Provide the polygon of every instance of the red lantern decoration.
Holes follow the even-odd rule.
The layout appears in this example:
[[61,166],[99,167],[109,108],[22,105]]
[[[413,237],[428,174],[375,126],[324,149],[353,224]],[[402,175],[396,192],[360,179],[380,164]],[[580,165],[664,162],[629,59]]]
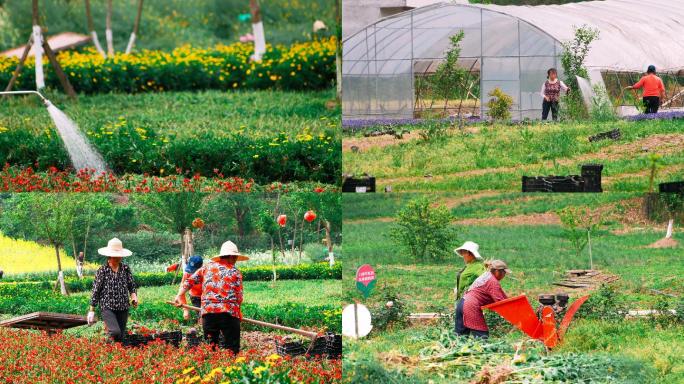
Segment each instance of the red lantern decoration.
[[168,266],[166,269],[167,272],[173,272],[177,270],[180,264],[176,263],[175,264]]
[[277,217],[277,222],[281,227],[285,227],[287,220],[287,216],[283,214],[282,214]]
[[304,219],[305,221],[310,222],[314,221],[316,218],[317,217],[315,212],[311,210],[308,210],[304,215]]
[[200,218],[195,218],[192,222],[192,226],[197,229],[201,229],[204,228],[205,224],[205,222]]

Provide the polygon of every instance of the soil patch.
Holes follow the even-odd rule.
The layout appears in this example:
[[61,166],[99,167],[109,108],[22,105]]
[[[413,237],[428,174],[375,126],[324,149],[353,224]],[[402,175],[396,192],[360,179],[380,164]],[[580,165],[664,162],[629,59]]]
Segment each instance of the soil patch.
[[513,226],[536,225],[560,225],[560,220],[555,213],[548,212],[544,213],[540,213],[502,217],[474,218],[459,220],[454,223],[461,225],[508,225]]
[[665,248],[672,248],[677,247],[679,243],[674,239],[672,238],[663,238],[647,246],[647,248],[658,248],[656,249]]
[[352,152],[355,150],[351,147],[355,147],[357,152],[364,152],[373,148],[382,148],[414,140],[420,137],[417,132],[405,133],[401,139],[395,138],[394,136],[385,134],[379,136],[358,138],[346,138],[342,140],[342,146],[343,152]]

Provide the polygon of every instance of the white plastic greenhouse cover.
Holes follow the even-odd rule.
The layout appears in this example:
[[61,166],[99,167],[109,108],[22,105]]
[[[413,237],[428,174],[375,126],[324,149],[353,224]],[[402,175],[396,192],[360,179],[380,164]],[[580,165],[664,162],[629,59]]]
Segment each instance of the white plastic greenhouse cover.
[[[539,90],[549,67],[559,67],[560,42],[574,38],[574,26],[589,25],[600,30],[600,39],[593,44],[585,64],[596,73],[601,70],[642,72],[652,63],[660,70],[679,70],[684,68],[684,0],[605,0],[561,5],[535,6],[506,6],[439,3],[394,15],[380,20],[344,40],[343,57],[343,118],[413,118],[415,100],[414,75],[422,63],[442,59],[449,44],[449,37],[463,30],[466,36],[461,43],[461,58],[476,59],[480,75],[480,93],[484,95],[497,86],[514,98],[513,118],[539,117],[541,104]],[[487,111],[483,104],[481,113]]]
[[555,5],[527,6],[503,6],[489,5],[480,7],[494,10],[517,17],[541,29],[559,41],[572,40],[574,33],[574,26],[588,25],[597,28],[600,32],[599,40],[594,42],[585,63],[588,67],[609,70],[645,72],[648,65],[653,64],[661,71],[672,71],[684,69],[684,0],[605,0]]

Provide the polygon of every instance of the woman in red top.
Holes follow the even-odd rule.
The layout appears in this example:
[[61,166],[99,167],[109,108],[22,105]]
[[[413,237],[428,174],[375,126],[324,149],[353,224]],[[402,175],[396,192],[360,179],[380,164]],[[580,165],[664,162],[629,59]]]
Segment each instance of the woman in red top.
[[640,79],[635,85],[626,87],[625,89],[638,89],[643,88],[643,103],[645,107],[645,113],[649,114],[653,113],[657,113],[662,99],[666,97],[664,85],[662,79],[656,75],[656,68],[654,65],[650,65],[647,70],[647,74]]
[[510,271],[507,267],[506,263],[500,260],[494,260],[488,264],[488,271],[477,278],[465,293],[463,301],[463,319],[464,329],[457,333],[460,335],[470,335],[476,337],[487,338],[489,334],[487,325],[481,307],[507,298],[507,296],[501,287],[500,282]]
[[215,347],[219,344],[219,336],[223,334],[223,343],[219,346],[224,349],[229,349],[236,354],[240,351],[240,323],[242,318],[241,309],[243,298],[243,292],[242,275],[235,265],[237,261],[249,260],[249,257],[240,254],[236,245],[230,241],[224,242],[219,255],[212,258],[212,262],[199,269],[183,283],[175,299],[176,305],[180,306],[183,302],[183,296],[196,284],[201,284],[202,288],[201,301],[201,312],[202,324],[205,338]]

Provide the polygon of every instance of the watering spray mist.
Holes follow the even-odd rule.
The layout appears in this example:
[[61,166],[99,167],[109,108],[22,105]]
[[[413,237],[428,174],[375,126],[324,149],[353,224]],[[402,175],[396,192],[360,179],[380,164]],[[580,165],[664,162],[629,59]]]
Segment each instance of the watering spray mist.
[[76,170],[85,169],[94,169],[97,175],[107,171],[106,164],[100,154],[91,145],[75,123],[65,114],[40,93],[35,91],[12,91],[10,92],[0,92],[0,95],[11,95],[34,94],[40,97],[47,108],[49,114],[54,123],[68,153],[73,166]]

